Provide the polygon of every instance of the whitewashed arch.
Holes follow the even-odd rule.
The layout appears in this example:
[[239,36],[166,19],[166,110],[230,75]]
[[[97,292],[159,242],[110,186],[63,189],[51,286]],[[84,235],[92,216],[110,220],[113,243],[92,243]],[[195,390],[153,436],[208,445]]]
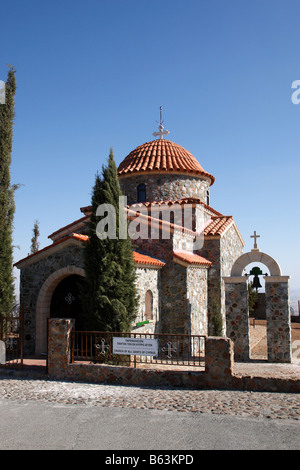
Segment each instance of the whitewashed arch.
[[254,262],[258,262],[264,264],[269,270],[271,276],[281,276],[281,269],[277,262],[270,256],[266,254],[259,251],[252,251],[242,255],[237,259],[232,267],[231,273],[231,277],[239,277],[243,275],[243,271],[245,267],[249,264]]
[[71,275],[77,275],[85,277],[85,273],[84,269],[73,266],[67,266],[56,271],[49,276],[44,283],[41,288],[38,295],[36,309],[36,343],[35,350],[36,356],[47,352],[47,320],[50,316],[50,306],[53,293],[56,287],[62,279]]

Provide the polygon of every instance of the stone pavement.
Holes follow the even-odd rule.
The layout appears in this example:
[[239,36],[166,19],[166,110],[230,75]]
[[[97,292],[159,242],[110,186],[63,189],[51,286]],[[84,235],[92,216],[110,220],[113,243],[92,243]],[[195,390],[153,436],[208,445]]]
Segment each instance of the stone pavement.
[[241,417],[256,418],[290,420],[294,422],[300,422],[300,395],[291,393],[258,392],[223,390],[199,390],[168,388],[159,388],[80,383],[61,381],[55,381],[39,378],[34,379],[26,378],[9,378],[3,375],[0,378],[0,398],[21,403],[31,401],[50,404],[91,406],[96,407],[112,407],[185,412],[204,413],[223,415],[233,415]]

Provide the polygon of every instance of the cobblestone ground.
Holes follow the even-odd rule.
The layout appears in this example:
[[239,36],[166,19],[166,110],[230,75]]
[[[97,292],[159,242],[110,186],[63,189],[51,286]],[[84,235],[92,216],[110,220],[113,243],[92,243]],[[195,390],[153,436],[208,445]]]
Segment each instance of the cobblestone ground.
[[5,378],[3,376],[0,380],[0,399],[15,400],[19,402],[31,400],[48,403],[54,403],[66,405],[71,404],[77,404],[83,406],[93,406],[164,410],[184,412],[209,413],[257,418],[300,420],[300,394],[235,391],[179,389],[121,386],[54,381],[50,380]]

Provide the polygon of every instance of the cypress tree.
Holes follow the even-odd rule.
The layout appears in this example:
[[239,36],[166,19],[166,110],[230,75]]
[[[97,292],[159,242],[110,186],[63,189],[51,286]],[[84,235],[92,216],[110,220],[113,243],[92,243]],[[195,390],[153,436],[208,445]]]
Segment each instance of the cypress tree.
[[39,228],[39,224],[37,220],[34,222],[33,235],[31,241],[31,247],[30,254],[32,254],[36,253],[39,249],[39,245],[38,238],[40,234]]
[[[125,211],[121,208],[119,212],[119,199],[122,195],[118,179],[117,169],[111,148],[107,166],[103,166],[101,178],[97,173],[92,195],[92,212],[89,225],[89,240],[84,243],[84,260],[86,276],[82,291],[82,301],[85,325],[87,329],[107,331],[130,331],[132,323],[136,317],[137,297],[135,282],[135,269],[131,242],[127,235],[127,224]],[[102,221],[104,228],[107,212],[103,213],[104,217],[100,220],[96,213],[99,206],[109,204],[114,208],[115,216],[115,237],[107,236],[100,236],[99,229],[99,222]],[[120,236],[126,227],[126,237]]]
[[14,192],[17,186],[11,185],[10,176],[10,171],[13,135],[13,122],[15,114],[15,104],[14,99],[16,88],[15,69],[10,65],[7,81],[5,85],[5,103],[0,105],[0,314],[8,314],[13,308],[15,300],[14,295],[13,256],[12,234],[13,230],[13,221],[15,209],[14,196]]

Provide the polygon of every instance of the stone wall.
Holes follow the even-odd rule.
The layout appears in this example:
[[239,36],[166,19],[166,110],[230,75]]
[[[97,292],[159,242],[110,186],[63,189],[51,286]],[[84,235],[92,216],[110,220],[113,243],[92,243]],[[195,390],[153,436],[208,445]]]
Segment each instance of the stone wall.
[[221,256],[220,253],[220,238],[205,238],[203,248],[196,252],[201,256],[202,256],[212,262],[212,266],[209,268],[208,273],[207,286],[208,284],[208,299],[207,303],[208,307],[207,313],[208,319],[208,334],[213,336],[212,318],[215,306],[221,311],[222,307],[221,302],[221,285],[220,274],[221,270],[220,261]]
[[205,238],[203,246],[197,253],[202,256],[211,261],[212,265],[209,270],[208,275],[208,334],[213,335],[212,318],[215,309],[219,309],[221,313],[223,324],[223,335],[226,335],[226,318],[225,295],[225,286],[222,277],[231,275],[230,274],[232,266],[235,260],[239,258],[243,251],[243,242],[241,239],[233,224],[222,236],[210,237]]
[[223,383],[230,385],[233,373],[234,356],[233,345],[232,341],[228,338],[214,337],[209,337],[206,339],[205,352],[205,371],[207,375],[208,380],[211,385],[219,383],[221,376]]
[[243,277],[230,277],[224,278],[225,284],[226,294],[226,335],[234,342],[234,354],[235,360],[244,361],[248,361],[250,358],[249,325],[248,289],[248,285],[247,278]]
[[119,178],[120,185],[123,193],[127,195],[127,203],[130,205],[137,202],[137,186],[142,183],[146,185],[146,200],[148,201],[175,200],[187,197],[192,197],[197,198],[206,203],[206,194],[210,187],[210,182],[204,178],[193,176],[188,176],[177,174],[161,174],[132,175],[129,177],[123,177]]
[[290,312],[288,276],[271,276],[269,277],[265,276],[266,309],[267,329],[268,359],[269,362],[291,362],[291,335]]
[[205,347],[205,371],[175,371],[170,368],[166,370],[133,368],[114,366],[106,366],[95,364],[70,363],[70,342],[71,332],[74,325],[72,320],[66,319],[53,319],[49,320],[48,373],[49,378],[55,380],[66,380],[81,381],[93,383],[108,383],[119,385],[152,386],[185,387],[197,389],[209,388],[281,392],[290,393],[300,393],[300,379],[285,379],[273,377],[239,376],[233,374],[234,361],[231,340],[227,338],[206,338]]
[[188,306],[191,318],[191,334],[200,335],[208,335],[207,309],[208,296],[207,293],[207,268],[195,267],[187,267],[187,292]]
[[71,363],[71,333],[74,326],[74,321],[69,319],[49,319],[49,326],[48,349],[48,374],[51,379],[58,380],[66,380],[85,381],[95,383],[112,383],[118,385],[171,386],[202,388],[219,386],[220,387],[226,387],[230,385],[230,381],[233,365],[233,359],[231,341],[223,338],[206,338],[205,349],[205,372],[201,371],[186,371],[163,370],[158,368],[152,369],[102,365],[96,364]]
[[[223,324],[225,328],[226,322],[226,316],[225,293],[225,285],[222,277],[230,276],[232,267],[234,263],[243,253],[244,244],[236,229],[233,224],[222,236],[220,240],[220,275],[221,295],[220,299],[221,303],[221,312],[223,320]],[[224,327],[223,334],[226,335],[226,330]]]
[[[83,269],[82,255],[82,251],[79,246],[69,245],[54,253],[44,257],[31,264],[28,265],[21,269],[20,278],[20,303],[24,308],[24,355],[35,354],[36,332],[36,318],[37,302],[40,290],[47,279],[59,269],[75,266]],[[55,286],[52,287],[54,291]]]
[[49,320],[48,350],[48,359],[47,366],[50,377],[62,378],[67,370],[71,361],[71,333],[75,326],[75,321],[71,319],[62,319],[54,318]]

